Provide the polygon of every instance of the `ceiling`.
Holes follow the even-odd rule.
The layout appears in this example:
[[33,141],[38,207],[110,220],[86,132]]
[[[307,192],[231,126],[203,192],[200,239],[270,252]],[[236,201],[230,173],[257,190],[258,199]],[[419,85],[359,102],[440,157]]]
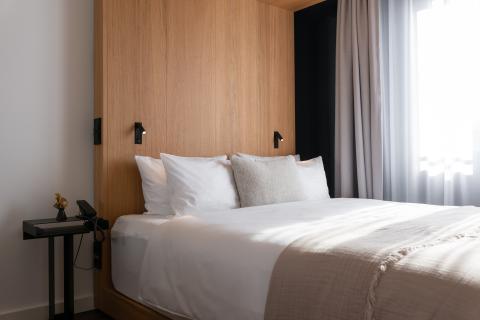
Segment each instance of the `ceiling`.
[[297,11],[313,5],[321,2],[325,0],[260,0],[258,1],[264,2],[270,4],[274,6],[280,7],[288,10]]

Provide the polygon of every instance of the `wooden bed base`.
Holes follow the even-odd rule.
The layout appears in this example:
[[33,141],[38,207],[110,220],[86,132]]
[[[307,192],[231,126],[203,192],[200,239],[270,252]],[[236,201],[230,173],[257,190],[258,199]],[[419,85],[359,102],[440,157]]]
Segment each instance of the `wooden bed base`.
[[103,302],[101,310],[115,319],[124,319],[147,320],[174,320],[174,319],[161,314],[125,296],[124,296],[114,289],[108,288],[104,288],[102,293],[100,294],[106,298]]
[[[189,156],[209,156],[239,152],[263,155],[276,155],[293,154],[295,150],[294,46],[293,35],[293,12],[254,0],[95,0],[95,118],[102,118],[102,144],[94,146],[95,166],[95,206],[99,215],[113,223],[123,214],[140,214],[145,211],[140,179],[133,155],[144,155],[158,157],[160,152]],[[102,252],[103,268],[95,274],[95,306],[115,319],[131,320],[174,319],[158,313],[122,295],[114,289],[111,277],[110,239],[107,233]],[[134,122],[142,122],[147,132],[141,145],[134,144]],[[280,131],[284,138],[278,150],[273,147],[273,131]]]

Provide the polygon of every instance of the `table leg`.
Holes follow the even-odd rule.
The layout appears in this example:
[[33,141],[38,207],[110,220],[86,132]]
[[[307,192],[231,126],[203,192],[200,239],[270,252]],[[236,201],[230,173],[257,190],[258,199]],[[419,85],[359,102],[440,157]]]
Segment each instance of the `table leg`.
[[73,319],[74,315],[74,277],[73,254],[73,235],[65,235],[64,238],[64,319],[68,320]]
[[55,316],[55,274],[54,247],[54,238],[49,236],[48,241],[48,258],[49,280],[49,320],[54,320]]

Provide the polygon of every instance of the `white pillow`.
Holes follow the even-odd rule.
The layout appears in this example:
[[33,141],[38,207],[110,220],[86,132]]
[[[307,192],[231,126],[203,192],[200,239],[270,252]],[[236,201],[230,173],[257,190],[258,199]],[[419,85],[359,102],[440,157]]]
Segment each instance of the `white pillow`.
[[[270,156],[272,157],[266,156],[261,156],[253,155],[242,153],[236,153],[235,155],[239,156],[240,157],[245,157],[257,160],[267,160],[280,159],[288,157],[291,157],[289,156]],[[296,161],[300,161],[300,155],[298,154],[294,154],[296,155],[290,155],[294,157]]]
[[164,166],[162,160],[144,156],[134,156],[142,179],[142,187],[145,203],[146,213],[150,214],[171,215],[173,212],[169,203],[169,198],[167,186],[167,178]]
[[270,160],[260,159],[256,159],[248,157],[233,156],[231,160],[242,207],[257,206],[277,203],[298,201],[305,200],[305,196],[297,165],[293,156],[289,156]]
[[305,194],[307,200],[317,200],[328,199],[330,198],[329,193],[322,157],[318,157],[307,161],[298,161],[297,164],[299,171],[300,177],[303,187]]
[[192,158],[175,156],[161,153],[161,155],[167,174],[168,188],[171,196],[170,203],[175,212],[180,215],[187,214],[194,214],[206,211],[214,211],[237,208],[239,207],[239,201],[230,161],[224,155],[222,159],[214,158]]

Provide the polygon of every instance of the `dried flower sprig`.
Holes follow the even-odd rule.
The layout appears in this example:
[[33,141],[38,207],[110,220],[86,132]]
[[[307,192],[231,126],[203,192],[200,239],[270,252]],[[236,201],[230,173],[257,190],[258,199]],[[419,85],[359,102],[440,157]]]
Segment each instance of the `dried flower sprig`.
[[68,206],[68,202],[66,198],[65,198],[59,193],[55,193],[55,201],[54,207],[58,209],[64,209]]

